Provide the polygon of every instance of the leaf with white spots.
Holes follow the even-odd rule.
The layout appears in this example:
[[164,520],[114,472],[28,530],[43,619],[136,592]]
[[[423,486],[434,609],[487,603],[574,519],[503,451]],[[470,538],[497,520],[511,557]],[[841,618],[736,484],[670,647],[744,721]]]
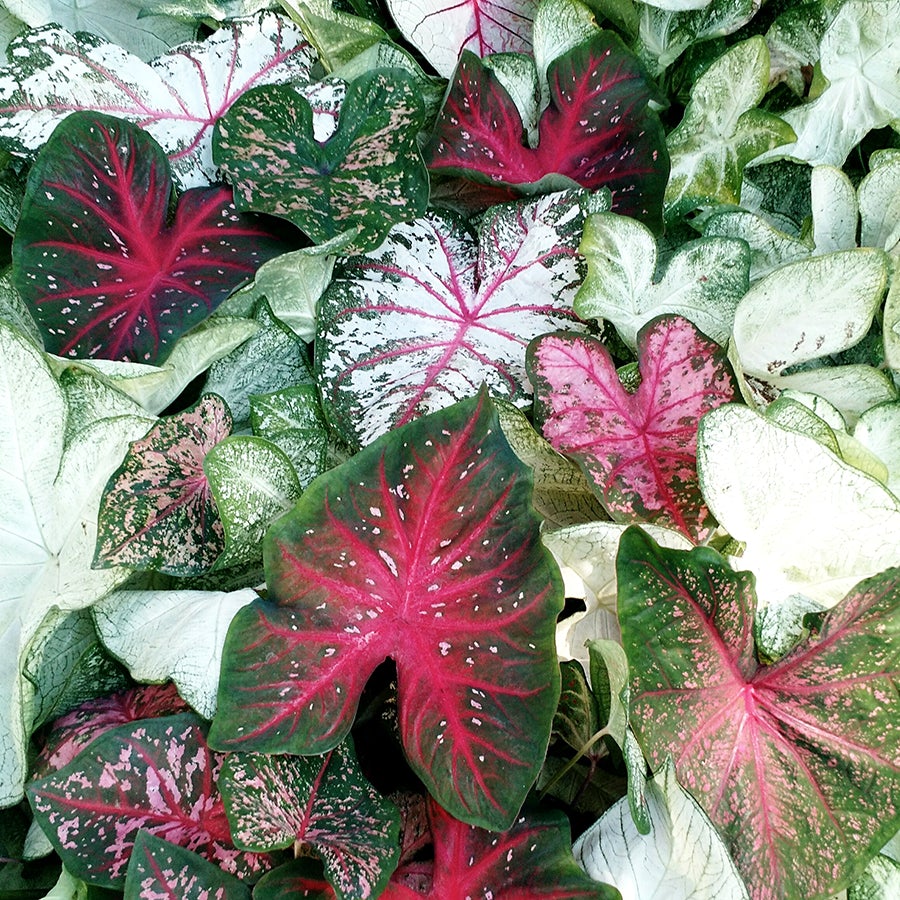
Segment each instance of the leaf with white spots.
[[181,188],[204,186],[216,180],[211,148],[213,126],[237,98],[252,87],[268,83],[309,82],[316,55],[302,31],[282,15],[266,12],[236,20],[200,42],[183,44],[148,63],[98,36],[84,32],[74,35],[54,25],[25,34],[11,45],[13,63],[0,71],[0,143],[13,152],[32,156],[49,138],[54,128],[68,115],[79,110],[117,115],[145,128],[163,147]]
[[414,77],[400,68],[370,71],[351,82],[340,106],[336,131],[324,140],[315,136],[312,105],[288,86],[262,86],[242,96],[217,123],[213,141],[213,158],[235,188],[235,201],[240,209],[268,213],[288,219],[318,244],[351,232],[353,252],[363,252],[379,245],[393,224],[423,214],[429,198],[428,175],[417,146],[417,137],[425,122],[425,109]]
[[570,306],[582,274],[576,252],[589,198],[577,190],[493,208],[481,223],[478,241],[457,217],[431,211],[416,221],[396,226],[378,250],[344,260],[320,302],[315,364],[326,414],[350,444],[364,445],[397,426],[471,396],[485,383],[493,394],[523,407],[530,403],[531,390],[525,373],[524,352],[530,339],[559,327],[581,328]]
[[707,547],[684,551],[663,549],[636,527],[623,534],[618,558],[619,616],[631,673],[631,723],[652,767],[657,770],[672,756],[679,782],[700,803],[725,840],[753,900],[789,900],[830,895],[854,879],[900,825],[900,740],[896,704],[900,667],[896,640],[900,631],[900,570],[894,568],[859,583],[789,654],[770,667],[758,663],[753,633],[756,601],[752,574],[733,571],[719,554]]
[[148,591],[121,590],[112,592],[92,608],[98,632],[108,650],[126,665],[134,679],[141,682],[163,682],[171,679],[184,699],[203,717],[209,719],[214,715],[220,665],[227,629],[236,612],[258,596],[251,588],[235,591],[190,591],[170,590]]
[[135,838],[124,886],[124,900],[161,900],[166,897],[181,900],[251,900],[250,885],[196,853],[154,835],[148,831],[140,830]]
[[180,195],[172,224],[167,223],[172,187],[168,163],[160,146],[139,127],[117,118],[90,113],[74,113],[58,127],[33,166],[13,246],[13,281],[40,326],[46,349],[61,356],[125,359],[143,363],[162,363],[177,338],[207,318],[223,300],[263,262],[292,246],[257,218],[237,213],[227,187],[195,188]]
[[101,567],[129,565],[134,568],[155,569],[174,575],[198,574],[209,569],[225,547],[224,531],[203,466],[205,455],[231,432],[231,415],[221,398],[210,394],[203,397],[190,409],[162,420],[141,439],[133,443],[120,467],[109,479],[100,507],[95,565]]
[[[550,63],[547,72],[550,101],[537,122],[524,122],[515,102],[496,74],[475,55],[465,51],[453,76],[445,103],[424,153],[430,171],[455,175],[486,185],[523,190],[556,173],[590,190],[606,187],[612,192],[612,211],[640,219],[656,229],[661,228],[662,200],[669,169],[664,132],[657,114],[647,104],[656,93],[642,65],[612,31],[602,31],[593,38],[567,51]],[[523,144],[524,134],[533,127],[538,131],[537,147]]]
[[555,619],[563,604],[559,573],[540,541],[537,518],[530,507],[531,477],[506,443],[489,399],[483,394],[395,430],[312,483],[293,510],[271,526],[264,547],[269,595],[237,613],[226,640],[216,717],[209,737],[221,749],[308,754],[321,753],[337,745],[350,730],[363,687],[373,671],[388,655],[396,661],[399,681],[399,727],[407,760],[438,802],[463,819],[495,829],[509,826],[541,767],[559,692],[559,671],[554,644]]
[[224,758],[208,749],[203,721],[191,713],[139,721],[112,729],[96,739],[66,767],[28,785],[27,794],[35,817],[72,873],[101,887],[122,888],[135,837],[141,829],[201,854],[230,873],[246,877],[257,876],[272,865],[266,856],[238,851],[232,843],[224,805],[216,783]]
[[736,385],[723,349],[700,333],[689,321],[678,316],[660,316],[643,327],[637,336],[641,382],[635,393],[628,393],[619,380],[612,358],[602,343],[592,337],[559,333],[541,336],[529,347],[528,367],[536,392],[537,414],[545,436],[556,449],[576,459],[590,479],[596,495],[614,520],[628,523],[651,522],[679,530],[697,543],[707,538],[716,524],[701,496],[696,470],[697,425],[702,414],[736,398]]
[[363,900],[380,896],[400,857],[400,814],[394,804],[378,795],[360,770],[351,741],[347,741],[321,756],[268,755],[251,753],[229,753],[223,766],[220,785],[236,846],[258,853],[300,845],[323,860],[326,879],[340,900]]

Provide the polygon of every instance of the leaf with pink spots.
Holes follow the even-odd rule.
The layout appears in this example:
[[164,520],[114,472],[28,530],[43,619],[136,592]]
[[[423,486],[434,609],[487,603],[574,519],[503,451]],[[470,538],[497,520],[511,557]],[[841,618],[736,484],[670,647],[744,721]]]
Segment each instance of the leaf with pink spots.
[[224,764],[220,784],[235,844],[243,849],[260,852],[301,846],[323,860],[325,876],[340,900],[363,900],[379,896],[400,858],[400,814],[396,807],[377,793],[360,770],[350,739],[323,755],[308,756],[229,753]]
[[733,571],[719,554],[707,547],[684,551],[663,549],[637,527],[624,532],[618,554],[619,619],[632,678],[630,720],[650,764],[657,771],[671,754],[679,781],[701,805],[722,834],[754,900],[794,900],[830,896],[848,885],[900,826],[900,734],[896,703],[900,672],[896,637],[900,631],[900,570],[894,568],[861,582],[818,623],[807,621],[810,632],[788,655],[769,667],[758,662],[754,638],[755,593],[752,574]]
[[121,466],[111,477],[101,499],[94,567],[127,566],[140,569],[153,569],[179,576],[202,573],[210,568],[225,547],[225,534],[203,466],[203,461],[208,451],[231,433],[231,416],[223,400],[215,394],[207,394],[190,409],[162,420],[143,438],[132,443]]
[[544,437],[559,451],[575,459],[587,475],[599,500],[615,521],[628,523],[649,522],[677,529],[697,543],[705,540],[716,525],[701,496],[696,467],[696,448],[698,420],[705,412],[736,398],[736,385],[724,351],[681,316],[668,315],[655,318],[640,330],[637,340],[641,382],[636,392],[628,393],[620,382],[610,354],[599,340],[586,336],[558,333],[540,337],[530,346],[526,364],[536,392],[537,417],[542,420]]
[[173,190],[168,161],[160,145],[137,125],[109,116],[82,111],[69,116],[57,127],[32,167],[12,248],[14,284],[36,320],[47,350],[60,356],[80,358],[94,357],[154,364],[163,363],[179,337],[206,319],[237,286],[250,279],[263,262],[295,247],[260,218],[237,213],[229,189],[221,185],[188,190],[179,197],[171,223],[168,219]]
[[539,537],[539,521],[530,504],[532,477],[507,444],[486,392],[397,429],[312,482],[293,509],[272,526],[263,545],[269,596],[238,611],[226,638],[216,715],[209,738],[218,749],[305,754],[322,753],[340,743],[351,727],[364,686],[376,667],[391,656],[397,665],[399,729],[407,760],[433,796],[460,818],[485,827],[506,828],[512,822],[541,766],[559,693],[559,673],[553,632],[563,599],[560,575]]
[[223,803],[217,784],[223,757],[208,749],[203,721],[192,712],[120,726],[100,736],[66,767],[28,786],[27,794],[36,819],[72,874],[97,886],[122,888],[135,838],[141,829],[204,856],[228,872],[243,877],[255,877],[272,866],[268,857],[239,851],[233,846]]
[[[612,211],[641,220],[654,229],[661,230],[663,198],[670,168],[663,127],[656,113],[647,104],[656,93],[641,63],[612,31],[604,31],[553,60],[546,72],[551,100],[537,122],[525,122],[514,101],[495,73],[471,52],[464,52],[451,81],[450,89],[424,153],[429,171],[464,177],[494,189],[502,185],[520,193],[552,174],[561,175],[588,189],[608,188],[612,194]],[[523,137],[532,125],[539,133],[534,147],[523,143]]]

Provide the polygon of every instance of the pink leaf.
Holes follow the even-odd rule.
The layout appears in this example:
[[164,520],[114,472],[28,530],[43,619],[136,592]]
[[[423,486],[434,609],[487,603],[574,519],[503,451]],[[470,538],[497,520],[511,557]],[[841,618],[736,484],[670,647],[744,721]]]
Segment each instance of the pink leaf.
[[527,361],[545,437],[557,450],[574,458],[588,475],[601,502],[616,522],[647,521],[676,528],[698,543],[706,539],[716,525],[701,496],[696,468],[697,425],[702,414],[736,397],[736,386],[723,349],[700,333],[686,318],[669,315],[654,319],[642,328],[637,337],[641,384],[634,394],[627,393],[620,382],[610,355],[601,342],[587,336],[558,333],[538,338],[530,347]]

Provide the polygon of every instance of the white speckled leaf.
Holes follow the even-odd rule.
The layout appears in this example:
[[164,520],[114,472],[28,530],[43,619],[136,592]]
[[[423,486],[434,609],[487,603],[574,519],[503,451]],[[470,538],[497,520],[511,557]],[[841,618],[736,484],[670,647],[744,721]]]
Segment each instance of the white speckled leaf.
[[746,900],[750,897],[724,843],[700,806],[677,782],[673,765],[670,759],[645,788],[652,830],[649,834],[639,833],[632,819],[627,799],[620,800],[576,840],[573,850],[576,859],[591,877],[619,888],[623,900]]
[[570,307],[581,275],[576,253],[584,216],[578,192],[549,195],[533,202],[496,206],[483,222],[478,241],[457,218],[435,212],[394,228],[383,245],[365,256],[346,259],[320,302],[315,364],[326,413],[348,441],[363,445],[396,426],[474,394],[483,382],[493,394],[523,406],[530,402],[531,388],[524,369],[525,348],[532,337],[558,328],[582,329]]
[[239,752],[228,755],[223,768],[220,784],[235,843],[246,850],[261,852],[294,846],[295,841],[323,859],[326,879],[332,884],[339,900],[365,900],[379,896],[400,859],[400,813],[395,805],[378,794],[360,770],[350,739],[322,756],[269,755]]
[[0,140],[5,148],[30,156],[43,145],[58,122],[75,110],[91,110],[120,116],[144,127],[161,145],[169,157],[175,177],[183,188],[209,184],[216,179],[211,152],[212,125],[242,93],[259,84],[309,80],[315,54],[300,29],[283,16],[265,12],[233,22],[201,42],[184,44],[147,63],[123,49],[89,33],[73,35],[59,27],[48,26],[22,36],[11,44],[12,63],[0,71]]
[[114,591],[92,608],[97,629],[106,647],[129,668],[133,678],[138,682],[161,683],[171,679],[181,695],[203,718],[211,719],[215,713],[219,666],[228,625],[238,610],[258,596],[252,589],[245,589],[233,592],[163,590],[157,591]]

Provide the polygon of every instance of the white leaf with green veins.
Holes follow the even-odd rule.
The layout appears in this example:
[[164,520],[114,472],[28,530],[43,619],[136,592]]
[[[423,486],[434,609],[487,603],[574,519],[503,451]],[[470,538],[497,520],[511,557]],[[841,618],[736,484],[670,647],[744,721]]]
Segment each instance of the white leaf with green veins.
[[814,246],[816,255],[855,248],[858,243],[856,238],[859,213],[856,191],[847,175],[835,167],[822,165],[813,168],[811,180],[811,196]]
[[124,663],[138,682],[161,683],[171,679],[184,699],[203,717],[211,719],[215,713],[220,663],[226,634],[231,621],[238,611],[259,596],[251,588],[232,592],[174,590],[158,591],[115,591],[93,607],[94,619],[101,638],[109,651]]
[[888,402],[871,407],[863,412],[853,431],[853,437],[881,460],[887,471],[886,485],[896,496],[900,497],[900,402]]
[[68,444],[63,444],[69,413],[64,395],[41,354],[29,341],[4,323],[0,323],[0,568],[0,807],[16,803],[21,797],[27,766],[28,724],[33,711],[33,686],[22,676],[21,667],[36,632],[50,609],[74,610],[90,606],[131,573],[126,569],[92,570],[98,508],[103,487],[125,454],[129,442],[143,435],[152,424],[149,418],[122,416],[99,420],[78,429]]
[[749,287],[749,252],[745,243],[727,238],[705,238],[683,244],[671,256],[661,272],[657,271],[658,253],[656,239],[646,226],[636,220],[611,213],[598,213],[587,218],[579,250],[588,261],[588,274],[574,300],[574,310],[583,318],[605,319],[613,323],[623,341],[634,351],[638,330],[659,314],[674,313],[687,318],[710,338],[724,346],[731,333],[735,309]]
[[887,126],[900,117],[900,0],[848,0],[840,8],[823,36],[820,46],[820,67],[829,84],[817,98],[785,112],[782,117],[795,131],[797,139],[759,157],[757,163],[788,156],[815,165],[825,164],[842,166],[850,152],[870,130]]
[[670,758],[658,773],[645,785],[645,796],[652,828],[648,834],[641,834],[634,824],[626,797],[617,802],[574,843],[573,852],[576,860],[592,878],[618,888],[624,900],[748,900],[749,895],[724,842],[700,806],[677,782],[673,763]]
[[858,199],[861,217],[861,245],[883,249],[892,255],[896,260],[900,259],[900,150],[882,150],[872,154],[870,161],[870,171],[862,180],[858,189]]
[[143,14],[164,15],[190,21],[198,20],[202,18],[212,19],[220,22],[229,19],[251,15],[262,10],[276,8],[278,4],[277,0],[141,0],[140,4]]
[[847,890],[847,900],[896,900],[900,895],[900,863],[888,856],[879,854],[871,861],[862,874]]
[[744,405],[728,404],[708,413],[700,422],[697,451],[698,471],[704,498],[723,529],[745,545],[742,555],[730,558],[734,568],[754,572],[760,609],[784,602],[797,593],[829,609],[861,579],[900,564],[900,545],[895,538],[900,526],[900,501],[879,482],[843,461],[814,438],[781,427]]
[[795,134],[781,118],[756,108],[768,90],[769,68],[769,53],[763,36],[756,36],[734,46],[715,61],[698,80],[694,86],[681,123],[669,135],[667,141],[671,163],[671,172],[665,196],[666,216],[679,216],[699,206],[713,203],[738,204],[745,165],[764,151],[792,140]]

